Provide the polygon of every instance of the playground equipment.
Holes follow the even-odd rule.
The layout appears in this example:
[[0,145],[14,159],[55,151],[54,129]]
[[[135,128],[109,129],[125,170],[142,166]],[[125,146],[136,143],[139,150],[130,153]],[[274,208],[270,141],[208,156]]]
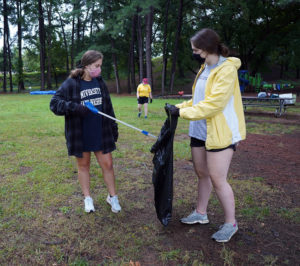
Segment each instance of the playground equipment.
[[49,90],[47,91],[30,91],[30,94],[33,95],[53,95],[57,92],[54,90]]
[[287,88],[291,89],[295,87],[291,84],[283,83],[269,83],[262,81],[262,78],[260,73],[256,73],[255,76],[250,76],[248,72],[248,70],[239,70],[238,73],[239,80],[240,84],[240,88],[241,92],[244,92],[246,87],[249,86],[253,87],[258,94],[261,90],[266,91],[280,91],[283,89],[287,89]]
[[242,91],[243,93],[246,87],[247,85],[248,87],[249,81],[249,75],[247,70],[240,70],[239,69],[238,74],[240,86],[241,93]]
[[262,87],[264,88],[262,89],[269,90],[275,90],[280,91],[282,89],[289,88],[293,88],[295,87],[291,84],[276,83],[275,85],[275,83],[273,84],[264,82]]
[[250,85],[255,88],[256,91],[258,91],[262,84],[262,80],[261,75],[260,73],[256,73],[254,77],[249,75],[248,70],[239,70],[238,72],[239,76],[240,86],[241,92],[244,92],[245,88],[249,85]]

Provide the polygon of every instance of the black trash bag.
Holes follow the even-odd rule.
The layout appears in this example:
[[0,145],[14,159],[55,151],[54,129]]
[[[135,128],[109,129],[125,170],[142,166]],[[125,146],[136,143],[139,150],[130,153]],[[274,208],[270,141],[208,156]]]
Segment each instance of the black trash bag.
[[165,226],[167,226],[172,216],[173,185],[173,142],[175,131],[177,126],[178,118],[177,116],[171,116],[169,109],[170,105],[166,103],[165,108],[168,117],[165,122],[163,126],[156,142],[152,147],[150,151],[155,154],[153,158],[154,169],[153,170],[152,180],[154,187],[154,195],[155,205],[157,216],[161,223]]

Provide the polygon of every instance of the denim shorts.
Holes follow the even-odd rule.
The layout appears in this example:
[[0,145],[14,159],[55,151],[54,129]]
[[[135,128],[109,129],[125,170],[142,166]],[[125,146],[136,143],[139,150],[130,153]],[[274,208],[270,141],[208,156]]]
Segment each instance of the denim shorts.
[[[205,141],[201,140],[200,140],[196,138],[191,137],[190,146],[193,147],[205,147]],[[205,148],[207,150],[205,151],[213,152],[217,152],[225,150],[229,148],[234,149],[232,150],[236,151],[236,146],[238,145],[234,144],[232,144],[224,148],[218,149],[209,149],[209,150]]]

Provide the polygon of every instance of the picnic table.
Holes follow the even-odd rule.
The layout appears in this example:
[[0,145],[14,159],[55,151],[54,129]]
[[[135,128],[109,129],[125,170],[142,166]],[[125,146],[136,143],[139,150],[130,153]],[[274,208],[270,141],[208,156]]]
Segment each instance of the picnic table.
[[288,105],[295,105],[290,103],[295,99],[293,98],[280,98],[262,97],[242,96],[242,100],[245,111],[247,107],[275,107],[275,113],[274,113],[276,117],[280,117],[283,113],[284,114]]

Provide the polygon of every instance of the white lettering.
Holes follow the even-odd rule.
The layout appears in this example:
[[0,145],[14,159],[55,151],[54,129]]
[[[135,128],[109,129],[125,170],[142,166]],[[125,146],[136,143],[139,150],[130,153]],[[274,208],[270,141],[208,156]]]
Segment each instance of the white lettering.
[[102,104],[102,97],[93,99],[88,100],[84,100],[80,102],[82,103],[80,104],[85,105],[84,103],[87,102],[91,102],[94,106],[98,106]]
[[87,89],[80,92],[81,98],[82,99],[86,98],[86,97],[99,94],[101,97],[101,92],[100,88],[93,88],[91,89]]
[[94,106],[98,106],[102,104],[102,97],[100,98],[91,99],[90,101]]

